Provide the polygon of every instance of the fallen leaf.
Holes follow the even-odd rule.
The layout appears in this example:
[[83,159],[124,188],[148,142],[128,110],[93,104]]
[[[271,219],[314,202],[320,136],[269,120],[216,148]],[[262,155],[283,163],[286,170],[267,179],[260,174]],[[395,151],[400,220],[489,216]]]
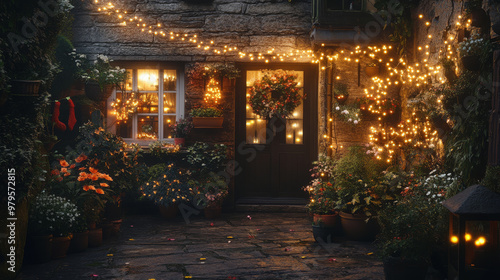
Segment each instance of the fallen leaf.
[[205,258],[200,258],[200,261],[205,261],[207,259]]
[[114,255],[112,254],[107,254],[107,257],[112,257]]
[[173,238],[169,238],[166,240],[171,241],[175,241],[175,239]]
[[336,259],[332,258],[331,259],[330,257],[329,262],[336,262]]
[[227,239],[233,239],[233,236],[227,236]]
[[213,221],[210,225],[210,226],[214,226],[214,225]]
[[369,252],[369,253],[366,254],[368,255],[373,255],[374,253],[373,252]]
[[249,215],[247,215],[247,219],[251,220],[253,218]]
[[300,257],[303,259],[304,259],[307,257],[305,256]]
[[134,239],[132,238],[130,238],[129,241],[134,241]]
[[289,229],[290,232],[294,232],[296,230],[292,229]]
[[132,228],[135,226],[131,225],[129,226]]

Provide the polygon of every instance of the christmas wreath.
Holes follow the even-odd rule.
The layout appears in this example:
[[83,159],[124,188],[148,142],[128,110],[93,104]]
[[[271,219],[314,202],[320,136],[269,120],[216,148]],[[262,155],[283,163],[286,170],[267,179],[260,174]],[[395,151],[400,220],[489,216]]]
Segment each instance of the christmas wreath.
[[300,105],[303,98],[300,93],[296,80],[298,78],[294,75],[288,74],[284,72],[277,72],[270,75],[267,74],[263,76],[261,80],[255,82],[250,91],[249,103],[254,113],[264,118],[271,118],[274,116],[281,118],[285,118],[290,117],[295,109]]

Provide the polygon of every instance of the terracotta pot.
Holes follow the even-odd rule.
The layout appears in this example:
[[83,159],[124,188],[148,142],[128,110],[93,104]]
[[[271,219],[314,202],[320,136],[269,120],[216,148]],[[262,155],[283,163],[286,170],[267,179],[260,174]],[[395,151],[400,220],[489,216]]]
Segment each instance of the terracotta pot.
[[88,246],[91,247],[98,247],[102,245],[103,235],[102,229],[100,228],[96,228],[98,229],[90,229],[89,231],[88,242]]
[[335,229],[332,227],[326,227],[317,225],[313,225],[312,228],[315,241],[321,243],[332,243],[335,235]]
[[313,219],[315,225],[319,225],[321,223],[322,226],[327,227],[334,227],[336,223],[338,215],[338,213],[334,213],[336,214],[330,214],[326,215],[320,214],[314,214]]
[[43,236],[29,236],[27,240],[25,251],[26,256],[26,260],[31,263],[44,263],[50,261],[51,257],[52,245],[52,241],[53,235],[45,235]]
[[51,258],[53,259],[57,259],[66,257],[70,244],[71,240],[71,238],[67,236],[63,237],[54,237],[52,241],[52,247]]
[[117,220],[111,221],[112,226],[111,233],[112,236],[117,236],[120,230],[122,222],[122,219]]
[[468,70],[473,71],[477,71],[481,70],[481,66],[480,60],[478,56],[463,56],[461,59],[463,66]]
[[342,227],[346,237],[350,240],[361,241],[373,241],[378,233],[380,229],[376,218],[370,218],[363,214],[353,214],[342,212],[340,212],[341,221]]
[[12,85],[11,91],[13,95],[20,96],[38,96],[39,94],[39,89],[41,82],[41,80],[12,80],[11,83],[11,87]]
[[196,128],[222,128],[224,118],[222,117],[192,117],[193,125]]
[[72,253],[76,253],[85,251],[88,247],[89,236],[89,232],[88,230],[83,232],[74,233],[70,243],[69,251],[67,252]]
[[213,206],[208,206],[203,209],[205,218],[210,219],[214,219],[220,217],[222,212],[222,208],[220,205],[217,205]]
[[398,280],[402,279],[409,280],[422,280],[426,279],[426,276],[428,264],[422,261],[421,262],[413,261],[403,261],[399,259],[395,258],[384,262],[384,274],[386,280]]
[[182,147],[183,146],[185,145],[185,138],[174,138],[174,144]]
[[378,75],[379,73],[379,66],[366,66],[365,71],[366,75],[370,77],[374,77]]
[[177,205],[175,204],[167,207],[163,205],[159,205],[159,208],[161,216],[167,219],[172,219],[176,217],[178,213],[179,210]]

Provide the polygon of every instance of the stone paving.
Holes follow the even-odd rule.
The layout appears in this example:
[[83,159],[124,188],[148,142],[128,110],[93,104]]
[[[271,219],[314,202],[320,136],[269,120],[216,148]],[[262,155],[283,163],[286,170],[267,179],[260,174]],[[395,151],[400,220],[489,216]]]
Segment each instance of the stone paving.
[[382,264],[373,254],[374,248],[373,244],[340,240],[334,243],[316,243],[312,235],[311,218],[303,213],[247,213],[237,212],[223,215],[217,219],[211,220],[198,216],[191,217],[188,224],[181,217],[171,222],[159,216],[149,215],[125,216],[119,236],[105,242],[101,247],[89,249],[82,253],[70,254],[66,258],[37,265],[25,265],[19,279],[24,280],[47,279],[191,279],[356,279],[376,280],[384,279]]

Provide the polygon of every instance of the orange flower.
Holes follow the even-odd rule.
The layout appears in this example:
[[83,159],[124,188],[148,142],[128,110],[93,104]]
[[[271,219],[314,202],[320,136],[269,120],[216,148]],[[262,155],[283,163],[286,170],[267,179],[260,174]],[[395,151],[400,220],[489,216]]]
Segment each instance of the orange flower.
[[104,191],[101,189],[99,188],[95,190],[96,192],[96,193],[100,194],[104,194]]
[[94,174],[98,173],[98,170],[92,167],[89,167],[89,171]]
[[57,181],[61,182],[62,180],[63,182],[63,178],[61,177],[57,177]]
[[66,176],[70,176],[72,174],[68,172],[67,171],[64,175],[66,178]]
[[59,175],[60,173],[58,169],[55,169],[51,171],[51,175]]
[[81,181],[83,181],[87,179],[88,178],[88,174],[84,172],[81,172],[79,175],[78,179],[76,180]]
[[61,173],[67,173],[67,171],[68,173],[67,168],[61,168]]
[[87,159],[87,158],[88,157],[83,154],[81,155],[74,160],[78,163],[79,163]]
[[109,181],[113,181],[113,180],[110,176],[106,174],[101,174],[103,175],[102,178],[104,178],[104,179]]
[[94,188],[94,189],[96,188],[90,185],[84,185],[83,188],[84,191],[88,191],[92,189],[90,188]]
[[86,169],[86,167],[79,167],[81,168],[77,169],[81,171]]
[[77,165],[73,164],[68,168],[72,169],[76,167],[75,166]]
[[100,186],[103,187],[108,187],[110,186],[106,183],[100,183]]
[[93,181],[97,181],[99,178],[97,174],[88,174],[90,175],[89,178]]
[[63,167],[68,167],[69,165],[66,160],[62,159],[60,160],[59,161],[60,165]]

